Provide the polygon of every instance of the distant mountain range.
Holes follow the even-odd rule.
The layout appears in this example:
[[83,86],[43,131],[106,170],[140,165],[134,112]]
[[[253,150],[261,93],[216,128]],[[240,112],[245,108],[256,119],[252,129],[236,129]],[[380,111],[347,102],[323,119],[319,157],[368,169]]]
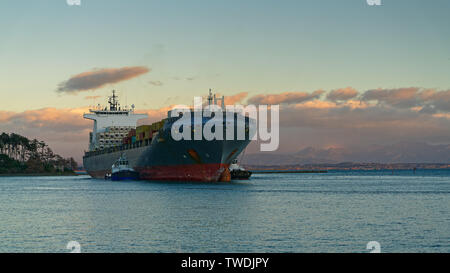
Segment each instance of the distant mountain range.
[[333,148],[321,149],[309,147],[301,150],[295,153],[286,154],[266,153],[248,154],[243,157],[242,164],[259,166],[280,165],[319,164],[335,164],[344,162],[365,163],[450,163],[450,145],[433,145],[425,143],[402,142],[391,145],[373,145],[365,147],[339,148]]

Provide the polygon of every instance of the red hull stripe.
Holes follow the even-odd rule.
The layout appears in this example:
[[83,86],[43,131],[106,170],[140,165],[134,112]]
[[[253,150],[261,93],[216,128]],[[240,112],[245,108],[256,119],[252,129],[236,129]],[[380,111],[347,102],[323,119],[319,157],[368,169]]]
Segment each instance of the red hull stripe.
[[[229,167],[227,164],[196,164],[188,165],[166,166],[138,167],[134,169],[140,173],[140,179],[147,180],[179,181],[194,181],[215,182],[219,181],[220,178],[225,169]],[[110,171],[106,170],[100,171],[88,171],[89,175],[96,178],[104,178],[105,174]]]

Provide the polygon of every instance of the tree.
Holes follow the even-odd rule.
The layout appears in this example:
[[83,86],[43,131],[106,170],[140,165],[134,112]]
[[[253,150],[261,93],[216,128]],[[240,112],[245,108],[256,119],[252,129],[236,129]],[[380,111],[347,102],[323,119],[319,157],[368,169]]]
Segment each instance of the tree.
[[39,141],[35,139],[31,140],[18,134],[13,133],[9,134],[3,132],[0,136],[0,173],[21,173],[25,172],[30,173],[55,172],[59,170],[64,171],[71,171],[77,168],[77,164],[73,158],[66,159],[54,153],[51,148],[42,141]]

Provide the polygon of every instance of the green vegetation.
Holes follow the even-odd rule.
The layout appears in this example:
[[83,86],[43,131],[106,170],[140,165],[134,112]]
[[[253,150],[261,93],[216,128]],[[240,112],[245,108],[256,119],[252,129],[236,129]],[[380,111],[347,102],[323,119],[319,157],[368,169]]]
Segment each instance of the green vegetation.
[[20,135],[14,133],[8,134],[3,132],[0,136],[0,174],[46,174],[50,175],[65,174],[73,174],[73,170],[77,168],[77,164],[73,158],[65,159],[54,153],[44,142],[36,140],[37,139],[30,140]]

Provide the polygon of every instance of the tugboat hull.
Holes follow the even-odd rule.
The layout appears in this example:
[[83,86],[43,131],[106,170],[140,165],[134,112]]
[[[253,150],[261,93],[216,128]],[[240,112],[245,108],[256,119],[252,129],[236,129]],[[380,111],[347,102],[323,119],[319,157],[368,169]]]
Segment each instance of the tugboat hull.
[[234,180],[248,180],[252,174],[252,172],[251,171],[243,170],[233,170],[229,173],[231,174],[231,179]]
[[126,170],[128,171],[122,171],[115,173],[111,174],[111,180],[114,181],[134,180],[139,180],[139,174],[138,172],[132,171]]

